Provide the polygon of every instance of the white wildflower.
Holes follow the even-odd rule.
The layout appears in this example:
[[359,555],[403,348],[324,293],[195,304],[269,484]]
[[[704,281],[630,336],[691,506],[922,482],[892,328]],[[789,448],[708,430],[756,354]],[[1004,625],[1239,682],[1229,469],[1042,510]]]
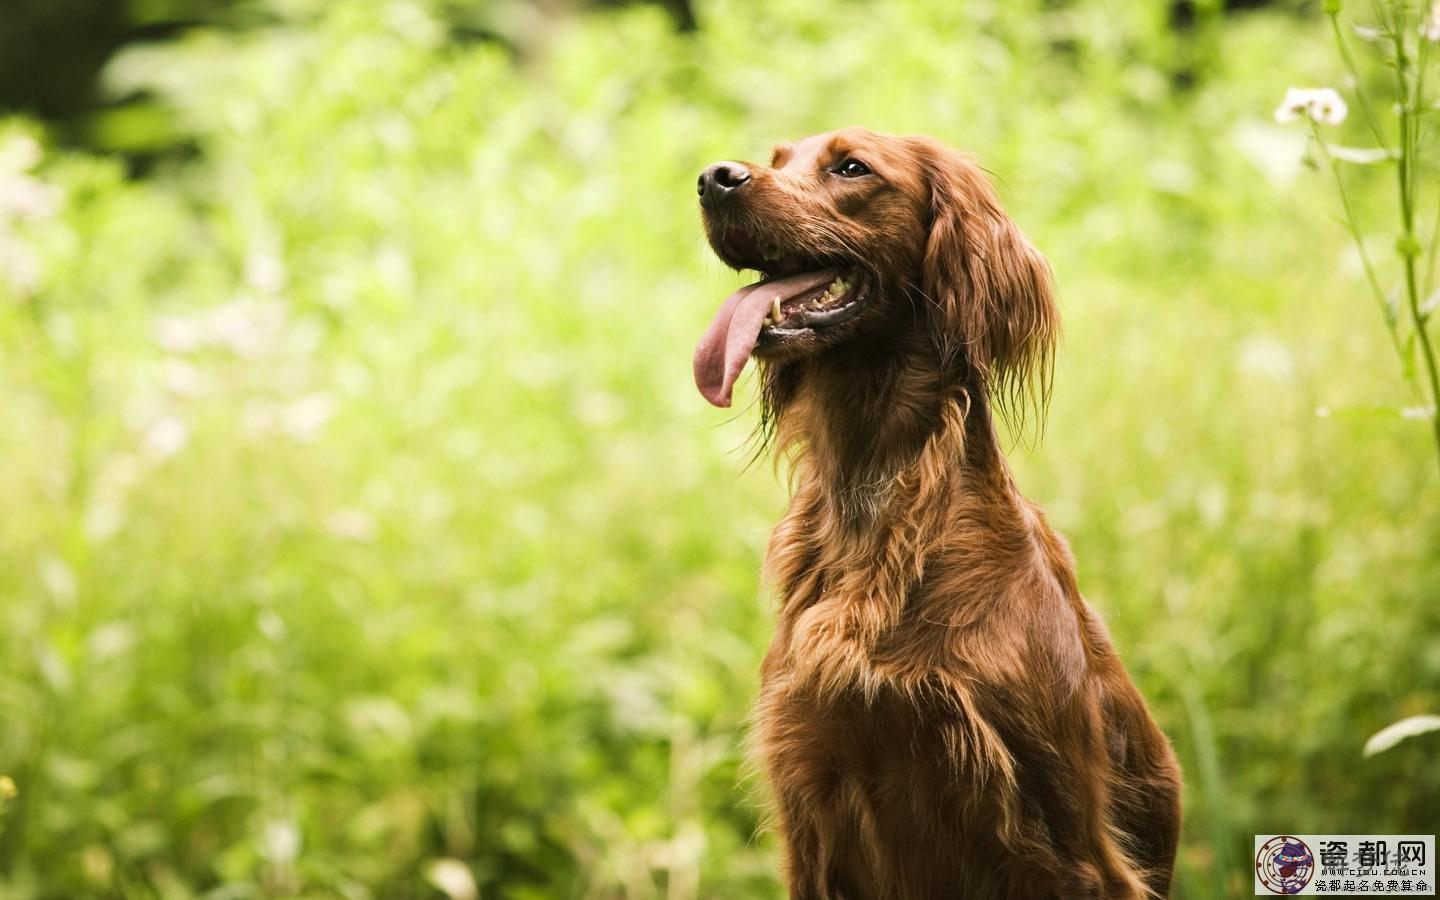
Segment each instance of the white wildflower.
[[362,509],[348,507],[335,510],[326,517],[325,524],[328,530],[338,538],[362,542],[367,542],[374,539],[378,532],[378,524],[374,516]]
[[10,220],[43,220],[53,218],[62,206],[63,195],[60,188],[25,174],[0,175],[0,216]]
[[0,142],[0,173],[23,173],[29,171],[39,164],[43,156],[43,148],[31,135],[12,133]]
[[85,511],[83,522],[84,533],[95,543],[100,543],[108,540],[118,534],[125,522],[125,511],[121,499],[112,497],[93,501]]
[[1320,124],[1337,125],[1344,121],[1348,113],[1348,106],[1338,92],[1331,88],[1302,88],[1290,87],[1274,114],[1276,121],[1283,123],[1295,121],[1303,115]]
[[168,392],[178,397],[193,398],[201,396],[208,386],[205,378],[198,368],[183,359],[171,357],[163,361],[160,371],[162,384]]
[[1311,118],[1324,124],[1337,125],[1344,121],[1348,113],[1348,106],[1342,97],[1332,88],[1321,88],[1314,91],[1308,110]]
[[63,560],[55,556],[47,556],[40,560],[38,568],[41,583],[56,600],[68,601],[74,598],[78,587],[78,579],[73,569]]
[[277,430],[280,412],[279,406],[270,402],[255,401],[249,403],[242,409],[240,419],[242,429],[248,437],[259,439],[270,436]]
[[63,191],[59,188],[28,173],[41,162],[44,153],[39,143],[26,134],[0,135],[0,282],[6,283],[22,295],[32,294],[38,287],[42,273],[41,260],[34,248],[26,241],[16,224],[29,221],[40,221],[55,218],[63,203]]
[[1275,111],[1274,115],[1277,122],[1286,123],[1294,121],[1307,110],[1310,94],[1310,90],[1293,87],[1289,87],[1286,92],[1285,97]]
[[177,316],[163,316],[157,318],[155,326],[155,337],[160,346],[173,353],[193,351],[199,347],[204,339],[202,324],[197,318]]
[[297,859],[301,848],[301,833],[297,825],[290,819],[278,819],[265,823],[259,842],[261,854],[271,863],[279,865],[289,865]]
[[1422,39],[1432,42],[1440,42],[1440,1],[1433,4],[1419,25],[1419,33]]
[[205,329],[210,343],[225,347],[237,356],[254,357],[262,355],[274,346],[285,324],[284,308],[280,304],[259,302],[242,297],[210,310],[205,317]]
[[167,459],[186,447],[190,438],[190,429],[184,421],[176,416],[168,415],[160,418],[151,424],[144,432],[142,443],[147,456],[157,461]]
[[27,135],[11,134],[0,139],[0,220],[38,220],[52,218],[58,211],[63,199],[61,189],[29,174],[43,159],[43,151],[39,143]]
[[332,398],[325,394],[316,392],[299,398],[285,405],[280,413],[281,426],[288,435],[299,441],[310,441],[315,439],[334,415],[335,404]]
[[25,295],[33,293],[39,285],[43,273],[40,259],[33,249],[10,233],[5,227],[4,222],[0,220],[0,282],[7,283],[20,294]]
[[471,871],[464,862],[452,858],[434,859],[428,866],[426,872],[427,880],[436,888],[452,900],[473,900],[479,896],[478,887]]
[[1295,367],[1293,356],[1286,344],[1278,339],[1268,335],[1257,334],[1248,337],[1240,343],[1236,357],[1237,368],[1245,375],[1258,379],[1282,382],[1293,376]]
[[108,659],[122,655],[134,647],[139,642],[139,636],[134,626],[125,622],[111,622],[95,628],[88,640],[88,646],[93,659]]
[[271,610],[264,610],[257,618],[257,626],[260,632],[271,641],[277,643],[285,637],[288,631],[285,622],[278,614]]
[[278,253],[257,250],[250,253],[246,258],[244,276],[247,283],[262,294],[271,295],[278,294],[284,288],[287,278],[286,268],[283,260]]
[[242,296],[222,305],[195,314],[163,316],[156,319],[155,336],[161,347],[173,353],[184,353],[209,348],[223,349],[241,357],[257,357],[268,353],[276,347],[287,325],[284,305],[274,301],[261,301]]

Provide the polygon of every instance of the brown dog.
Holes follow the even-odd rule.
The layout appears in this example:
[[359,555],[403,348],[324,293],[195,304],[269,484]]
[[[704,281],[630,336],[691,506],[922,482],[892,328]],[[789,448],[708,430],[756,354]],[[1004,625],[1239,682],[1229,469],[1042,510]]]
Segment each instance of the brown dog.
[[1068,547],[1017,489],[997,439],[992,413],[1045,405],[1058,322],[1048,265],[1002,210],[992,187],[974,164],[935,140],[848,129],[778,146],[769,167],[725,162],[706,168],[698,183],[709,242],[726,264],[764,276],[727,299],[694,354],[696,383],[710,403],[728,407],[734,381],[751,354],[762,363],[762,426],[794,455],[793,498],[769,545],[768,568],[780,595],[778,629],[766,658],[756,718],[757,745],[777,801],[790,895],[798,900],[928,900],[932,898],[1136,898],[1167,895],[1180,822],[1178,768],[1170,746],[1150,718],[1098,618],[1080,596]]

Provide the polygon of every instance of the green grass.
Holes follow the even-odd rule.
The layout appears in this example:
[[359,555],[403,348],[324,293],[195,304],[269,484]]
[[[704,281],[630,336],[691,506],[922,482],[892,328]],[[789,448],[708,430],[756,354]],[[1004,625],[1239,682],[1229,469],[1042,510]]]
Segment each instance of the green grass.
[[[741,450],[756,414],[712,411],[690,385],[689,353],[714,308],[737,281],[704,251],[693,201],[694,174],[713,158],[760,156],[771,141],[846,124],[931,133],[976,153],[1058,275],[1067,332],[1044,440],[1013,455],[1022,485],[1074,544],[1083,589],[1102,613],[1186,769],[1186,828],[1177,898],[1248,897],[1250,835],[1261,832],[1434,832],[1440,800],[1434,735],[1363,760],[1364,739],[1401,715],[1440,710],[1440,500],[1425,424],[1367,408],[1412,405],[1322,176],[1301,166],[1304,140],[1268,117],[1287,84],[1338,82],[1322,20],[1270,13],[1209,20],[1177,37],[1162,15],[1107,5],[731,2],[701,4],[701,30],[681,37],[648,8],[553,20],[518,59],[489,44],[444,41],[441,4],[348,4],[252,32],[197,32],[167,47],[131,51],[110,68],[114,84],[158,90],[203,155],[133,182],[110,160],[53,149],[30,175],[64,191],[54,216],[0,215],[0,763],[19,793],[0,809],[0,897],[432,896],[464,865],[484,898],[778,897],[773,842],[742,753],[745,717],[771,618],[757,574],[768,528],[783,507],[783,480]],[[13,171],[0,175],[0,199],[28,189]],[[20,277],[14,248],[33,254],[35,280]],[[1377,207],[1390,183],[1358,185]],[[13,120],[1,146],[34,126]]]

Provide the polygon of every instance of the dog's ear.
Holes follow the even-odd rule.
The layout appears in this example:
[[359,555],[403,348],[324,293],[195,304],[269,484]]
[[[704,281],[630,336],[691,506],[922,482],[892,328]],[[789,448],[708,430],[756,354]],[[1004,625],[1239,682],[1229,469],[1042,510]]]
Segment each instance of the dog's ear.
[[930,194],[930,225],[923,259],[921,288],[939,315],[931,317],[935,338],[947,365],[963,361],[982,379],[1004,416],[1021,425],[1032,407],[1042,415],[1048,401],[1059,320],[1049,265],[1003,210],[993,186],[980,168],[958,152],[932,140],[917,140],[916,149],[927,177]]

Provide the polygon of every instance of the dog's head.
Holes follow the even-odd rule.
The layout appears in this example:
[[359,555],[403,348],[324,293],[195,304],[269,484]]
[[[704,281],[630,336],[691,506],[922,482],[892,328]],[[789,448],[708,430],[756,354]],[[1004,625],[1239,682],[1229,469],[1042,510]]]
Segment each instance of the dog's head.
[[888,136],[853,127],[776,146],[769,165],[720,161],[701,172],[698,185],[706,233],[715,253],[731,267],[759,271],[761,280],[729,296],[698,346],[694,360],[697,385],[711,404],[729,406],[734,380],[751,354],[771,367],[815,357],[868,338],[876,350],[922,346],[933,352],[942,381],[973,375],[1001,400],[1048,390],[1049,365],[1058,323],[1048,265],[1004,212],[985,174],[963,155],[928,137]]

